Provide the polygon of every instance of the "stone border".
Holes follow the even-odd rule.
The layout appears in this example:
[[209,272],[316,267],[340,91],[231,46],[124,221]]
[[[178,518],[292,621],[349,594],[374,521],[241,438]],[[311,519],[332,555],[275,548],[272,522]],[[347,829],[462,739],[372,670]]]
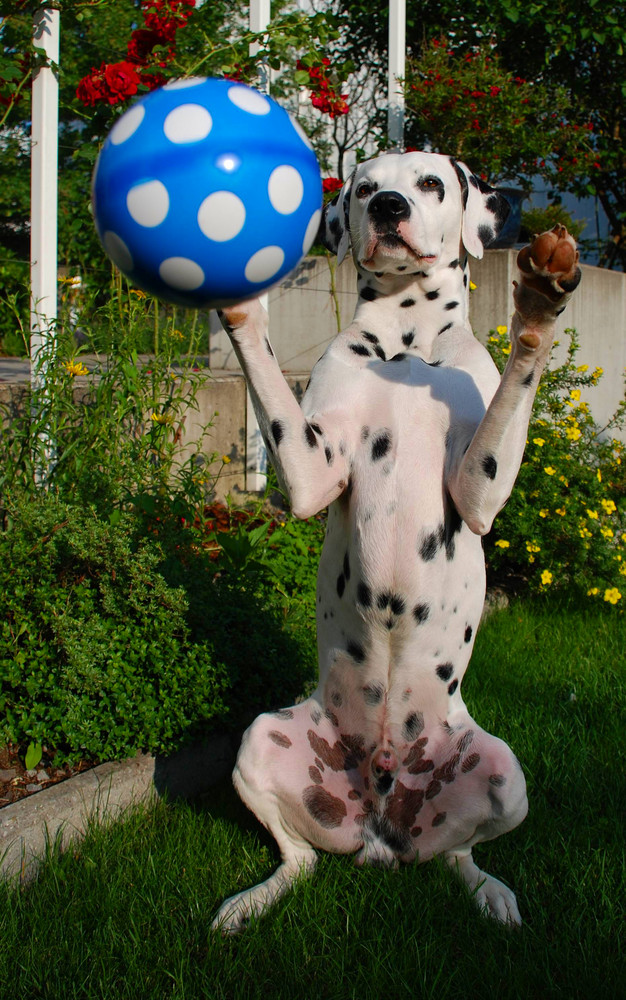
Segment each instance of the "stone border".
[[121,762],[106,763],[74,776],[0,809],[0,877],[21,883],[34,879],[49,846],[65,850],[71,842],[82,837],[91,823],[107,823],[116,820],[133,804],[154,801],[159,797],[193,799],[205,794],[215,783],[227,775],[232,766],[238,741],[235,737],[220,736],[192,745],[166,758],[140,754]]

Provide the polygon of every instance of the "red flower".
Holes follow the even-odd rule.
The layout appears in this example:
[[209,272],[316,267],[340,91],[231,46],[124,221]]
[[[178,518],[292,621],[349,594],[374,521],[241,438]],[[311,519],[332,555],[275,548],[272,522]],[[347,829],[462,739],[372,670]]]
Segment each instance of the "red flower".
[[324,178],[322,183],[323,189],[323,193],[327,193],[336,191],[341,189],[343,185],[343,181],[338,178],[332,177]]
[[491,97],[496,96],[500,93],[502,88],[501,88],[497,86],[491,86],[489,93]]
[[105,81],[111,93],[109,99],[109,103],[114,103],[113,97],[117,100],[136,94],[140,79],[133,64],[124,60],[123,62],[108,64],[105,69],[104,74]]
[[161,36],[157,32],[144,28],[133,31],[127,47],[129,61],[139,64],[145,64],[153,49],[162,42]]

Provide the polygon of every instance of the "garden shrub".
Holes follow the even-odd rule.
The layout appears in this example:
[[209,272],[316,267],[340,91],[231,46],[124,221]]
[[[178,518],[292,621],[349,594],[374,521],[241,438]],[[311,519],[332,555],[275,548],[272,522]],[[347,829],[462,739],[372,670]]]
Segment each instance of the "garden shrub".
[[[624,400],[607,426],[602,428],[595,422],[587,402],[582,399],[585,388],[596,385],[603,375],[602,369],[577,364],[578,340],[574,330],[564,333],[570,339],[564,364],[544,370],[529,427],[525,453],[513,494],[497,518],[485,546],[491,579],[503,574],[520,576],[534,592],[570,588],[588,597],[621,607],[626,593],[626,506],[625,445],[610,434],[625,427],[626,407]],[[504,369],[511,347],[505,326],[492,332],[487,346],[500,370]]]
[[292,703],[313,671],[315,644],[311,624],[297,618],[291,622],[276,587],[241,576],[216,573],[216,567],[197,546],[197,538],[176,519],[164,542],[133,512],[124,512],[110,521],[96,511],[44,494],[9,506],[9,527],[0,536],[0,710],[2,738],[18,744],[43,743],[59,751],[61,758],[115,759],[142,750],[153,753],[173,751],[200,731],[246,724],[260,710]]

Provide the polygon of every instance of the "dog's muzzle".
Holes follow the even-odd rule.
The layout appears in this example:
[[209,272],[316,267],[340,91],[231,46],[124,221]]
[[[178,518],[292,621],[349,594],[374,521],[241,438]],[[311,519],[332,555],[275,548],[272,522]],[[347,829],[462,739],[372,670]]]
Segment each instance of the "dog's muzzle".
[[395,232],[399,223],[409,219],[411,211],[409,203],[403,195],[393,191],[381,191],[374,195],[369,204],[368,209],[370,217],[378,233]]

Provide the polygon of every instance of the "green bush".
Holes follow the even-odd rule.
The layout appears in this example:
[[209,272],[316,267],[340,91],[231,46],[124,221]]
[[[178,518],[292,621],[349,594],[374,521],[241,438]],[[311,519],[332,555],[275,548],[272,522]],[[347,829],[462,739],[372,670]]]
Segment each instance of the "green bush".
[[[485,545],[490,575],[514,574],[523,578],[534,591],[574,588],[585,596],[622,607],[626,590],[626,535],[626,479],[625,446],[609,432],[624,428],[626,405],[623,401],[610,423],[603,429],[594,421],[588,403],[581,398],[585,388],[596,385],[603,375],[602,369],[588,370],[588,366],[575,363],[579,347],[575,331],[567,330],[569,341],[566,360],[560,366],[546,369],[542,377],[529,428],[526,451],[512,496],[498,516]],[[499,327],[490,335],[488,348],[502,372],[511,349],[506,327]]]
[[290,617],[276,588],[260,580],[253,588],[247,575],[221,574],[198,546],[195,534],[174,518],[162,536],[146,531],[143,519],[131,512],[108,520],[91,507],[81,507],[44,494],[9,507],[7,529],[0,536],[0,736],[17,744],[42,743],[57,749],[62,757],[116,759],[138,751],[169,752],[186,742],[200,729],[246,724],[260,710],[292,702],[310,677],[316,656],[312,623]]

